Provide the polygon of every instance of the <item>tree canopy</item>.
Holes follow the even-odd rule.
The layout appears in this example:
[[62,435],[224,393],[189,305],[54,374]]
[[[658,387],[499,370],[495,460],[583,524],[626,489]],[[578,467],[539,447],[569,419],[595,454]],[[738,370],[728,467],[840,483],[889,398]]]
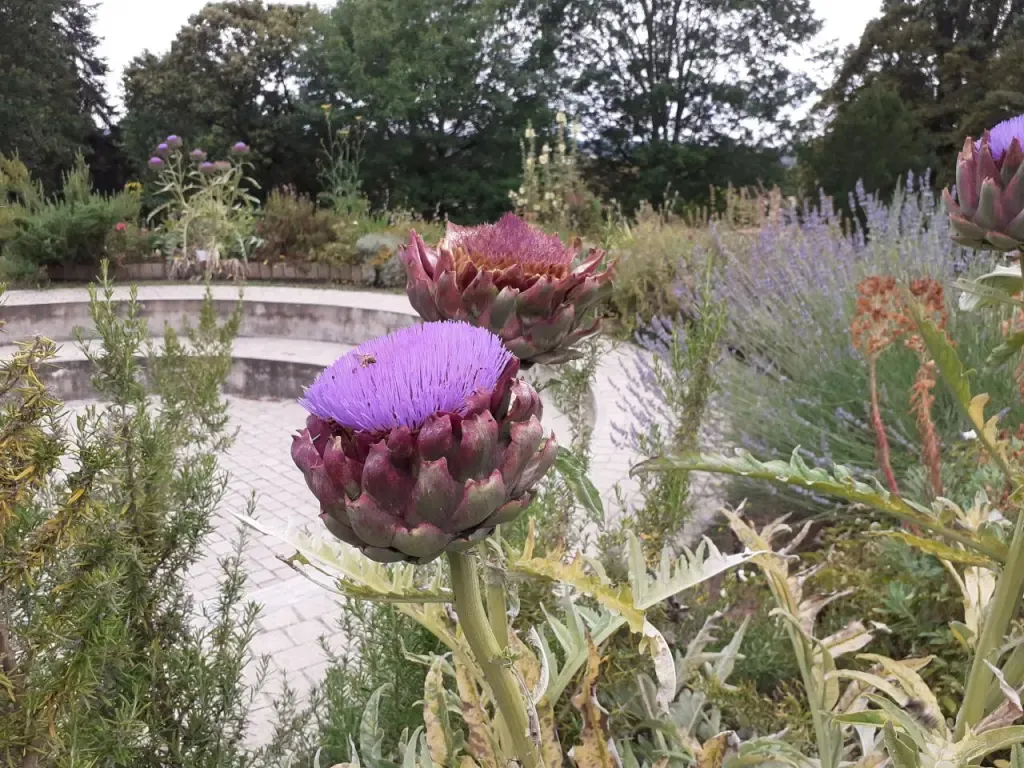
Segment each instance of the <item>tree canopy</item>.
[[71,165],[89,135],[110,118],[110,110],[102,82],[107,69],[96,53],[98,41],[92,31],[93,10],[84,0],[11,0],[0,5],[0,152],[19,155],[45,182],[56,183],[62,170]]

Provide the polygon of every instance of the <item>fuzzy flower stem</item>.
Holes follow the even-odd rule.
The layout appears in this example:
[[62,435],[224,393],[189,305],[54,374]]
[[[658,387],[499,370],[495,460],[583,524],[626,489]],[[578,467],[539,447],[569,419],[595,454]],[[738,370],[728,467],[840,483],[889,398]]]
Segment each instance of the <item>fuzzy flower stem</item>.
[[464,553],[449,551],[447,555],[451,570],[452,586],[459,623],[493,694],[502,718],[507,725],[517,757],[524,768],[542,768],[537,748],[530,737],[527,713],[517,681],[502,659],[503,653],[484,609],[475,558]]
[[890,490],[895,495],[899,495],[899,491],[889,458],[890,454],[888,441],[882,419],[878,394],[877,381],[876,358],[873,354],[868,360],[869,368],[869,382],[871,398],[871,422],[875,437],[878,463],[883,472]]

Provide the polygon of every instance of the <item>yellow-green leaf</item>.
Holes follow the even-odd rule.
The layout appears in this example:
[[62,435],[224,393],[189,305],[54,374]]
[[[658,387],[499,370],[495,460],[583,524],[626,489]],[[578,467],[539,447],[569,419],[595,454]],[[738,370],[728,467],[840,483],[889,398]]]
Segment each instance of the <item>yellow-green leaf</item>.
[[456,681],[461,701],[462,713],[467,730],[467,748],[469,752],[482,768],[498,768],[498,763],[495,737],[491,729],[491,724],[481,702],[479,689],[462,660],[457,656],[455,660]]
[[436,657],[427,675],[424,688],[423,716],[429,753],[432,761],[441,766],[448,765],[453,750],[451,726],[449,722],[443,676],[443,658]]
[[597,696],[597,682],[599,675],[601,661],[597,647],[590,641],[587,667],[579,690],[572,700],[574,707],[580,712],[583,723],[581,738],[582,743],[570,750],[570,756],[579,768],[618,768],[620,761],[610,738],[608,728],[608,714],[599,703]]
[[964,565],[982,567],[990,569],[998,569],[999,563],[984,555],[976,552],[955,548],[942,542],[913,535],[905,531],[887,531],[876,535],[897,539],[908,545],[925,553],[950,562]]
[[789,463],[779,460],[761,462],[746,451],[738,449],[733,457],[687,454],[650,460],[633,468],[632,473],[637,474],[675,469],[709,472],[763,480],[779,485],[797,486],[852,503],[865,505],[904,522],[912,523],[947,539],[964,545],[999,562],[1005,562],[1006,545],[980,540],[963,532],[945,527],[939,520],[876,484],[869,484],[855,479],[849,470],[841,466],[834,467],[835,476],[822,469],[808,467],[795,452]]

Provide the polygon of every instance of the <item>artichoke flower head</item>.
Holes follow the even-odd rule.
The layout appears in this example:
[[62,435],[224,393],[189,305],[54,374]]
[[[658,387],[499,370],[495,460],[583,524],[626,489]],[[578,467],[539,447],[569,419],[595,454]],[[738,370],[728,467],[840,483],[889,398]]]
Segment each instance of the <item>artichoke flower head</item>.
[[496,334],[525,365],[562,362],[581,356],[573,345],[599,330],[600,319],[592,317],[593,311],[611,289],[612,268],[597,272],[605,253],[594,248],[578,266],[573,265],[581,246],[579,239],[570,246],[510,213],[496,223],[468,228],[448,223],[446,234],[436,249],[428,247],[415,230],[402,256],[407,271],[407,293],[414,308],[426,321],[461,320],[487,329]]
[[980,142],[968,137],[958,157],[956,171],[956,185],[953,191],[945,190],[942,197],[954,232],[953,239],[966,247],[1004,251],[1020,250],[1024,245],[1024,132],[1024,115],[1004,121],[985,132]]
[[530,504],[532,490],[553,465],[557,448],[553,435],[545,439],[541,425],[542,405],[536,390],[517,378],[519,360],[489,331],[459,322],[437,322],[410,327],[361,345],[328,367],[307,390],[301,404],[309,413],[306,428],[293,438],[292,457],[319,502],[323,522],[332,534],[379,562],[429,562],[448,550],[466,549],[491,534],[497,525],[513,521]]

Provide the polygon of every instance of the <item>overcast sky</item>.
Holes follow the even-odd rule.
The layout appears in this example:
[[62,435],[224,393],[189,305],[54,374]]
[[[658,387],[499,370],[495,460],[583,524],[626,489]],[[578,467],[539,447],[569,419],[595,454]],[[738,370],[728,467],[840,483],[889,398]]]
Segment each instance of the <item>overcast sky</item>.
[[[168,49],[177,32],[189,18],[206,4],[205,0],[99,0],[96,11],[97,19],[96,30],[102,41],[100,51],[110,67],[109,91],[120,103],[121,73],[130,60],[147,49],[159,53]],[[822,39],[836,39],[843,45],[856,42],[868,21],[876,14],[880,6],[880,0],[811,0],[816,12],[825,22]],[[284,2],[303,2],[306,0],[280,0]]]

